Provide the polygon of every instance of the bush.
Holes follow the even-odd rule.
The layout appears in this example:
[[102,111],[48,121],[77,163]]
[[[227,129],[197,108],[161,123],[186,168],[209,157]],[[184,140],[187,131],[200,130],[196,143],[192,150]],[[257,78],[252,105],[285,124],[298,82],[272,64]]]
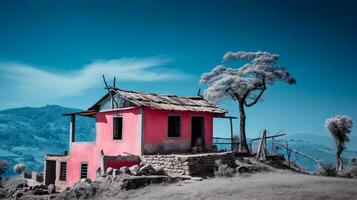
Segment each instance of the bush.
[[26,167],[26,165],[22,163],[18,163],[20,164],[16,164],[13,169],[14,169],[14,172],[20,174],[25,171]]

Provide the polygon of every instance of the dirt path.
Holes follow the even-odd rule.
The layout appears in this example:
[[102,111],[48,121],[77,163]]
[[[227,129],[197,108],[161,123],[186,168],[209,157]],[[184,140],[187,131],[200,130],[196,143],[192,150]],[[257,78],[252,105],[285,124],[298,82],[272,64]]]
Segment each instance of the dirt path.
[[196,182],[186,181],[170,185],[164,185],[150,186],[139,190],[123,192],[110,190],[97,195],[95,199],[133,199],[142,200],[147,199],[184,200],[223,200],[250,199],[273,200],[302,199],[327,200],[332,199],[341,200],[346,199],[350,200],[357,199],[357,180],[349,179],[321,177],[297,174],[282,171],[280,172],[256,174],[245,177],[225,178],[217,178]]

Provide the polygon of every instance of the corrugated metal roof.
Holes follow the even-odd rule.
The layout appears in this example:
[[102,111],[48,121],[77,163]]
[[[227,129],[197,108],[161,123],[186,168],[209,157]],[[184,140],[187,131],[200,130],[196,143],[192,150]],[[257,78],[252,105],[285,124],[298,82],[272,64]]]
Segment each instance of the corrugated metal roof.
[[115,88],[114,90],[128,100],[139,106],[144,106],[149,107],[153,109],[174,110],[179,111],[186,111],[207,112],[219,114],[223,114],[227,112],[226,110],[219,107],[209,102],[202,97],[198,96],[188,97],[190,96],[163,95],[148,93],[124,90]]

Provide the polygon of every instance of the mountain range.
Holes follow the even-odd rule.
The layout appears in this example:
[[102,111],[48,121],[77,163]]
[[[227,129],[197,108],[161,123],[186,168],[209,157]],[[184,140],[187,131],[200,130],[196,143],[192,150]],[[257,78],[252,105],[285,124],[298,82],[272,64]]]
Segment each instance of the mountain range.
[[[49,153],[54,154],[61,154],[66,150],[68,150],[69,134],[69,127],[70,121],[69,117],[62,116],[66,113],[82,111],[79,109],[62,107],[55,105],[46,105],[48,106],[34,108],[30,107],[24,107],[4,110],[0,111],[0,160],[7,160],[8,162],[7,175],[13,175],[14,173],[12,169],[13,165],[20,163],[25,163],[28,170],[34,170],[43,171],[43,163],[45,154]],[[90,141],[94,139],[95,131],[95,120],[91,118],[83,118],[85,117],[76,119],[76,141]]]
[[[74,108],[68,108],[56,105],[46,105],[48,106],[34,108],[30,107],[24,107],[4,110],[0,111],[0,160],[6,160],[9,162],[7,171],[7,175],[14,175],[12,168],[16,163],[24,163],[29,171],[34,170],[43,171],[43,163],[45,154],[52,153],[61,154],[68,149],[69,133],[69,117],[62,116],[64,113],[77,112],[82,110]],[[305,133],[298,134],[288,135],[288,142],[289,148],[302,152],[315,158],[326,164],[328,163],[335,164],[335,148],[332,137],[327,134],[324,136]],[[76,141],[93,141],[95,136],[95,119],[82,117],[76,119]],[[357,157],[357,136],[351,136],[351,139],[343,155],[347,159],[353,157]],[[317,164],[301,156],[292,154],[291,159],[302,165],[309,171],[314,171]],[[286,150],[280,148],[277,153],[286,154]],[[285,140],[280,140],[281,143],[285,144]]]

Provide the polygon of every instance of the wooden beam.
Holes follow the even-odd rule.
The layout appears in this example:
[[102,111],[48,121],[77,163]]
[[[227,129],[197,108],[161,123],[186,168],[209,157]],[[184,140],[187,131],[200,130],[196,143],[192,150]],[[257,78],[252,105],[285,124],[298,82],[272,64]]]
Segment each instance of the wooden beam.
[[70,137],[69,139],[70,145],[71,147],[71,143],[74,142],[75,142],[75,115],[73,114],[71,115],[70,128]]

